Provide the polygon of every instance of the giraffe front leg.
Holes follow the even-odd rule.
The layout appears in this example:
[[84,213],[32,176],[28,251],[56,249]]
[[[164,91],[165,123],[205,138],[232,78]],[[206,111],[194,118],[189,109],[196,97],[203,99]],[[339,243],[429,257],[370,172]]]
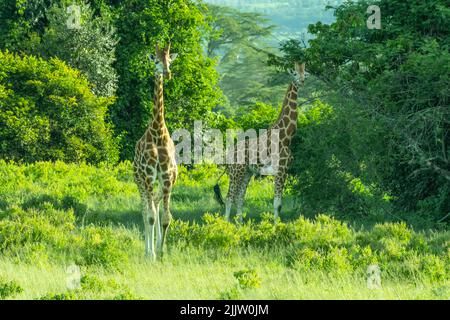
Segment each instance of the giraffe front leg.
[[170,210],[170,200],[172,185],[167,185],[164,187],[163,192],[163,207],[164,211],[162,217],[162,232],[161,247],[159,248],[161,257],[163,257],[163,256],[165,249],[165,245],[167,234],[172,218],[172,216]]
[[153,200],[153,193],[149,190],[145,200],[147,201],[145,210],[144,211],[144,227],[145,249],[145,255],[153,261],[156,259],[155,248],[155,233],[156,211],[155,204]]
[[144,225],[144,233],[145,255],[147,256],[151,256],[151,240],[150,236],[151,230],[150,219],[152,214],[151,213],[150,202],[148,198],[148,194],[151,194],[149,191],[149,193],[145,190],[141,190],[142,212],[143,221]]
[[281,168],[280,168],[275,178],[274,195],[274,222],[276,223],[281,213],[282,203],[282,198],[285,180],[286,179],[286,175],[285,171]]
[[162,190],[163,189],[159,188],[157,195],[157,197],[154,202],[155,203],[156,219],[155,227],[156,229],[156,247],[159,252],[162,244],[162,233],[161,224],[160,205],[162,197]]
[[143,214],[144,230],[144,238],[145,250],[145,254],[147,257],[150,253],[150,226],[149,222],[150,212],[150,207],[149,209],[147,200],[144,200],[143,209],[142,216]]
[[155,225],[156,231],[156,246],[158,250],[160,250],[162,245],[162,228],[161,224],[160,207],[160,201],[159,199],[156,203],[155,201],[156,221]]
[[145,253],[147,257],[154,261],[156,258],[154,242],[155,242],[154,230],[156,218],[156,209],[153,200],[149,198],[148,203],[148,210],[146,210],[144,218],[145,244]]

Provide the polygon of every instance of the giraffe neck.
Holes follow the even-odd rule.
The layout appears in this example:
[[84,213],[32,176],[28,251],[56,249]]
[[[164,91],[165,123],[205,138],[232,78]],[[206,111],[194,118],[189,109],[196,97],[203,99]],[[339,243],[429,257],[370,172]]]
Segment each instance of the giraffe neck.
[[295,125],[294,132],[297,124],[297,106],[298,86],[293,81],[289,86],[286,93],[283,103],[281,111],[279,115],[278,119],[273,127],[278,129],[285,128],[289,125]]
[[163,74],[157,74],[155,79],[154,94],[154,104],[152,114],[152,126],[154,129],[159,128],[165,128],[164,107],[164,97],[163,92],[164,94],[163,85],[164,81],[163,78]]

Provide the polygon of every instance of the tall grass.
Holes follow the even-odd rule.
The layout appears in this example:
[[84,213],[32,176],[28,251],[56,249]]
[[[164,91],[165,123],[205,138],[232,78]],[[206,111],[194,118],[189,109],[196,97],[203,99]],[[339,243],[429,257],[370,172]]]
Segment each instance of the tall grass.
[[[325,214],[319,214],[313,218],[304,217],[297,213],[288,197],[288,213],[275,224],[268,212],[271,208],[271,180],[251,182],[247,198],[247,217],[242,224],[225,222],[217,213],[220,209],[213,199],[212,188],[221,172],[215,166],[204,166],[188,171],[183,167],[172,198],[175,219],[169,234],[169,251],[163,261],[148,262],[143,255],[142,227],[139,198],[132,176],[130,163],[125,162],[114,167],[65,164],[60,162],[22,165],[0,161],[0,298],[53,299],[165,299],[238,299],[242,298],[281,299],[340,298],[378,299],[416,298],[437,299],[450,298],[450,233],[441,231],[416,231],[404,223],[379,223],[369,228],[358,228]],[[367,266],[375,264],[381,268],[382,288],[371,291],[367,286]],[[74,264],[81,268],[81,286],[73,291],[67,288],[67,267]],[[227,185],[224,178],[222,189]]]

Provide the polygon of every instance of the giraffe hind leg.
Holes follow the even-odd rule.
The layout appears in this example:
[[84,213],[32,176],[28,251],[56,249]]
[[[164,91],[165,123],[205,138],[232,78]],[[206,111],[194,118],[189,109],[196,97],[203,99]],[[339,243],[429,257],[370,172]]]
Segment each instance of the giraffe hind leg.
[[280,215],[282,206],[282,197],[284,186],[284,185],[286,178],[286,171],[281,168],[280,168],[276,177],[275,176],[274,204],[274,220],[276,223]]
[[226,205],[225,216],[226,220],[230,221],[230,216],[232,205],[237,203],[239,200],[239,196],[241,192],[241,187],[243,182],[245,178],[246,170],[246,165],[236,165],[229,168],[229,188],[226,201]]
[[237,184],[237,175],[231,170],[229,174],[229,186],[225,203],[225,219],[230,222],[230,218],[232,206],[234,202],[236,192]]
[[247,188],[252,176],[251,172],[246,172],[239,187],[239,189],[237,195],[237,202],[236,200],[237,206],[237,213],[238,221],[241,222],[243,221],[243,216],[242,214],[244,202],[245,200],[245,196]]

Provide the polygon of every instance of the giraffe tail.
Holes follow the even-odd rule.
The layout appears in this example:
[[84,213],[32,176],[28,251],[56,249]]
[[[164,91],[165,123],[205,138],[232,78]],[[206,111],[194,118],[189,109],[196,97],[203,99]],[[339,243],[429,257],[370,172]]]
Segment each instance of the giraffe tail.
[[222,196],[221,190],[219,184],[219,182],[222,177],[225,173],[225,170],[218,179],[215,186],[214,187],[214,193],[215,199],[223,208],[225,205],[225,203]]
[[214,195],[217,202],[223,207],[225,206],[225,203],[222,196],[220,187],[218,183],[214,186]]

